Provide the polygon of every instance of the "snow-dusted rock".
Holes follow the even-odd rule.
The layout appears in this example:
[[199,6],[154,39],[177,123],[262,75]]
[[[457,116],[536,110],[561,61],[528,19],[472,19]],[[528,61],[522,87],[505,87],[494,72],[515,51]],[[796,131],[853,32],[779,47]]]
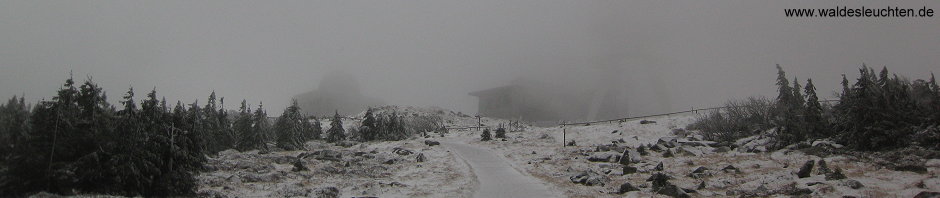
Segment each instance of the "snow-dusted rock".
[[620,155],[616,153],[606,152],[598,152],[590,155],[587,159],[588,161],[595,162],[617,162],[619,159]]

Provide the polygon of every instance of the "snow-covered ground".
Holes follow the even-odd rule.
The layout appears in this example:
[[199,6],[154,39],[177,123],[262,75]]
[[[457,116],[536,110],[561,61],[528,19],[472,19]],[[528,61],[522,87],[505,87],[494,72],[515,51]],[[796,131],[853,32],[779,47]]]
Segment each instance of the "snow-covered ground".
[[[518,167],[558,188],[568,197],[635,197],[662,196],[653,191],[649,178],[655,173],[664,173],[672,178],[667,181],[678,187],[695,192],[687,194],[693,196],[783,196],[804,194],[815,197],[851,196],[860,197],[912,197],[922,191],[940,191],[940,160],[934,159],[926,163],[928,172],[923,174],[904,171],[894,171],[848,155],[833,155],[822,157],[806,154],[799,150],[785,150],[769,153],[749,153],[736,150],[722,151],[702,144],[712,144],[706,141],[685,143],[678,143],[676,148],[666,148],[674,157],[663,157],[665,153],[646,148],[648,155],[641,155],[635,150],[639,146],[656,145],[659,140],[687,140],[683,136],[690,132],[681,129],[694,120],[693,115],[679,115],[646,119],[655,123],[641,124],[642,119],[620,123],[607,123],[590,125],[542,128],[531,128],[526,131],[508,133],[506,141],[479,142],[479,131],[457,135],[469,139],[470,143],[487,146],[502,154]],[[590,186],[573,183],[571,177],[587,171],[596,173],[603,184]],[[623,165],[617,162],[615,158],[621,156],[624,148],[630,150],[632,161],[629,166],[637,168],[636,173],[623,174]],[[840,169],[847,178],[828,180],[818,167],[819,160],[824,160],[830,170]],[[814,168],[809,177],[799,178],[796,174],[807,160],[815,160]],[[624,182],[640,189],[624,194],[615,194]],[[609,162],[590,162],[588,158],[613,156]],[[569,142],[574,140],[577,146],[563,146],[563,138]],[[690,174],[701,166],[705,168],[702,174]],[[722,169],[729,166],[735,167],[738,171]],[[663,170],[655,170],[659,163],[663,164]]]
[[[403,141],[360,143],[347,148],[315,141],[308,142],[305,151],[285,151],[260,154],[256,151],[242,152],[231,150],[222,152],[217,158],[211,158],[207,164],[215,170],[199,175],[200,187],[198,191],[201,195],[225,197],[333,197],[328,193],[320,192],[335,189],[338,197],[368,196],[387,197],[469,197],[476,183],[466,164],[456,159],[453,153],[440,146],[428,146],[419,139]],[[295,170],[294,162],[298,160],[310,170]],[[396,152],[396,147],[413,152],[407,155],[405,151]],[[417,162],[417,155],[424,155],[424,162]]]
[[[219,195],[227,197],[266,197],[321,196],[334,190],[340,197],[370,196],[387,197],[466,197],[486,191],[482,186],[493,186],[492,179],[484,179],[476,169],[493,168],[477,163],[467,163],[467,156],[458,155],[453,146],[428,146],[423,141],[431,140],[470,146],[475,150],[496,153],[500,158],[486,158],[494,164],[508,164],[522,181],[550,194],[567,197],[660,197],[654,189],[663,186],[648,180],[656,173],[668,175],[668,185],[693,197],[785,196],[800,195],[815,197],[911,197],[923,191],[940,191],[940,158],[921,162],[928,171],[919,173],[895,170],[872,158],[857,154],[828,154],[819,150],[839,146],[824,142],[809,148],[752,153],[744,146],[734,149],[719,146],[707,141],[698,141],[701,137],[683,128],[694,121],[694,115],[676,115],[621,122],[595,124],[586,126],[546,127],[525,126],[525,130],[507,133],[508,138],[484,142],[480,140],[480,130],[452,130],[443,137],[433,133],[429,138],[418,137],[402,141],[358,143],[347,148],[319,142],[308,142],[306,150],[265,153],[225,151],[208,164],[216,170],[199,175],[201,195]],[[439,115],[448,127],[477,125],[477,118],[460,113],[438,108],[406,107],[386,107],[378,111],[395,111],[401,114]],[[629,151],[628,167],[636,168],[634,173],[624,173],[624,164],[619,160],[625,149]],[[797,174],[810,159],[815,161],[806,178],[799,178]],[[483,125],[494,127],[509,121],[483,117]],[[758,147],[762,139],[756,137],[743,140],[742,144]],[[324,151],[334,151],[342,156],[338,159],[322,158]],[[309,170],[294,171],[294,161],[299,159]],[[629,183],[635,190],[619,194],[624,183]],[[837,168],[846,178],[830,177]],[[397,147],[414,152],[403,155],[396,152]],[[426,157],[425,162],[415,162],[419,153]],[[350,121],[343,124],[349,127],[357,125]],[[824,161],[826,169],[820,168],[820,161]],[[562,146],[573,141],[575,146]],[[657,167],[662,162],[662,170]]]

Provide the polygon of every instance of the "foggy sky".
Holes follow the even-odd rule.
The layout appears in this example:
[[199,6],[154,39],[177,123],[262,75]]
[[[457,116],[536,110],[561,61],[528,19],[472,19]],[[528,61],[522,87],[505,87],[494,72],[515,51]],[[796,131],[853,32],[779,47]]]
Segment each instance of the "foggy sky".
[[785,18],[783,8],[829,8],[837,5],[874,7],[895,6],[939,8],[936,2],[923,0],[881,1],[804,0],[792,1],[749,0],[603,1],[535,0],[506,1],[500,0],[448,1],[432,0],[390,1],[19,1],[0,1],[0,98],[4,99],[25,93],[29,101],[50,98],[72,70],[77,81],[90,76],[107,90],[109,99],[114,103],[132,85],[138,93],[138,99],[153,87],[168,100],[189,103],[199,98],[202,105],[211,90],[229,99],[226,108],[236,108],[237,100],[246,99],[251,105],[263,101],[270,115],[278,115],[292,96],[316,89],[323,75],[340,70],[355,75],[365,95],[381,98],[389,104],[437,106],[475,114],[477,101],[466,93],[504,85],[521,76],[550,79],[575,85],[598,86],[599,82],[628,89],[626,103],[630,103],[630,114],[656,113],[719,105],[727,99],[758,95],[774,95],[775,63],[783,66],[791,77],[813,78],[821,97],[831,97],[843,72],[853,77],[862,63],[877,67],[887,65],[889,69],[912,78],[927,78],[930,72],[940,72],[940,18]]

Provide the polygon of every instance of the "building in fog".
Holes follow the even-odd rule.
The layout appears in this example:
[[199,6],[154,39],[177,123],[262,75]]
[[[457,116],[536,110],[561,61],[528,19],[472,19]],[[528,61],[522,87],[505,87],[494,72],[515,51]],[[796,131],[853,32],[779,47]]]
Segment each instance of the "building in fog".
[[478,114],[489,117],[520,120],[532,122],[543,122],[555,123],[563,121],[577,121],[616,117],[626,115],[626,105],[612,96],[618,95],[610,93],[609,89],[578,89],[555,84],[532,81],[516,80],[510,85],[472,92],[468,94],[478,98]]

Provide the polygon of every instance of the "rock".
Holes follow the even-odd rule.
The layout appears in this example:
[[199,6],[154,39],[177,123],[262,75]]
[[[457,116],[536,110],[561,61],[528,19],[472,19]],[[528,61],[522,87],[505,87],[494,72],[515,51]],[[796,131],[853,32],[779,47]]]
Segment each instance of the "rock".
[[654,168],[653,170],[656,171],[663,171],[664,169],[664,164],[661,162],[659,162]]
[[940,159],[928,159],[924,164],[924,166],[929,167],[940,167]]
[[331,166],[327,166],[319,169],[321,170],[319,171],[325,172],[331,174],[341,174],[347,172],[343,169],[338,168]]
[[592,171],[588,170],[589,171],[583,171],[577,174],[570,176],[569,178],[573,183],[582,184],[588,186],[603,186],[608,180],[607,176],[600,175]]
[[646,148],[646,147],[642,145],[638,147],[637,147],[636,151],[642,156],[646,156],[650,154],[649,153]]
[[275,162],[273,163],[282,164],[288,164],[292,163],[299,158],[308,153],[301,153],[303,154],[299,154],[298,157],[290,156],[276,156],[270,158]]
[[904,171],[917,173],[921,174],[925,174],[928,172],[926,167],[922,165],[906,164],[908,165],[903,165],[897,166],[892,170],[899,171]]
[[737,168],[731,165],[729,165],[721,169],[723,171],[727,173],[741,173],[741,171]]
[[714,152],[721,153],[723,153],[731,151],[731,148],[726,146],[723,146],[716,148]]
[[619,163],[625,165],[629,165],[631,162],[631,158],[630,154],[629,149],[624,149],[624,150],[619,160]]
[[424,143],[429,146],[433,146],[440,145],[440,142],[431,140],[425,140]]
[[706,172],[708,169],[702,166],[701,166],[693,170],[689,175],[689,177],[695,178],[699,178],[703,177],[707,174]]
[[588,178],[585,182],[584,185],[591,186],[604,186],[607,181],[609,180],[607,177],[599,175],[595,176],[593,176]]
[[621,184],[619,188],[618,189],[617,194],[622,194],[633,191],[639,191],[639,189],[633,186],[629,183],[625,182],[626,183]]
[[307,197],[311,195],[312,191],[312,189],[310,189],[306,188],[299,183],[295,183],[290,185],[285,185],[273,193],[278,197]]
[[843,147],[843,145],[835,143],[836,142],[825,140],[820,140],[812,142],[811,146],[814,147],[827,147],[831,148],[838,149]]
[[597,163],[598,167],[604,169],[619,169],[623,167],[624,165],[619,164],[615,163]]
[[270,182],[274,181],[279,180],[284,176],[283,172],[275,172],[277,173],[261,174],[246,174],[241,177],[241,180],[247,182],[251,183],[256,182]]
[[613,144],[605,144],[607,145],[602,145],[596,146],[594,152],[604,152],[611,151],[618,152],[623,150],[627,147],[620,146]]
[[699,167],[692,171],[694,172],[691,173],[705,173],[708,169],[708,168],[701,166]]
[[663,173],[659,172],[655,173],[649,178],[645,181],[649,181],[652,183],[652,187],[654,191],[657,191],[664,187],[668,184],[668,180],[672,178],[672,177]]
[[730,190],[726,192],[726,195],[730,197],[732,196],[739,197],[765,197],[773,193],[766,188],[766,186],[762,184],[761,185],[754,189],[750,190],[738,189],[734,190]]
[[680,143],[680,145],[685,146],[695,147],[699,146],[704,147],[708,147],[709,145],[707,144],[711,143],[715,143],[714,142],[706,141],[683,141],[678,143]]
[[293,164],[293,166],[292,171],[295,172],[303,171],[307,171],[309,170],[303,163],[303,161],[298,159]]
[[622,171],[624,175],[629,174],[635,173],[639,170],[635,167],[625,165],[622,169],[623,169]]
[[934,192],[926,191],[922,191],[914,196],[914,198],[940,198],[940,192]]
[[672,149],[666,149],[666,150],[662,156],[662,157],[669,158],[674,157],[674,155],[672,151]]
[[641,119],[640,124],[650,124],[657,123],[656,121],[642,120]]
[[582,173],[577,174],[569,177],[569,180],[574,183],[578,184],[582,184],[586,181],[588,177],[587,173],[582,172]]
[[398,147],[394,148],[393,149],[393,153],[404,156],[405,155],[409,155],[414,153],[413,151],[406,149]]
[[791,183],[784,186],[777,190],[776,191],[777,194],[783,194],[793,196],[802,196],[812,194],[813,192],[812,190],[804,188],[800,188],[796,186],[796,183]]
[[680,188],[686,193],[697,193],[697,190],[693,189],[685,188]]
[[837,168],[829,173],[825,174],[825,179],[828,181],[833,180],[837,180],[846,179],[847,177],[843,174],[841,169],[839,168]]
[[815,162],[814,160],[809,160],[800,168],[797,174],[798,177],[800,178],[804,178],[809,177],[813,169]]
[[424,154],[423,153],[419,153],[416,157],[416,162],[420,162],[418,163],[426,161],[426,158]]
[[675,185],[666,182],[666,185],[662,187],[657,190],[653,190],[657,193],[671,197],[682,198],[686,198],[691,197],[685,191],[685,190]]
[[826,160],[819,160],[817,163],[818,168],[817,169],[817,175],[823,175],[827,174],[832,171],[828,168],[828,167],[825,161]]
[[339,190],[335,187],[322,187],[324,188],[319,188],[315,190],[315,197],[320,198],[338,198],[340,194],[339,195]]
[[847,179],[842,182],[842,184],[853,189],[858,189],[864,187],[864,185],[860,182],[856,180],[851,179]]
[[566,142],[566,146],[575,146],[577,145],[575,141],[573,140],[571,141],[567,143]]
[[340,142],[336,142],[335,145],[347,148],[354,146],[357,144],[358,144],[358,142],[350,141],[338,141]]
[[612,153],[602,152],[604,153],[594,153],[590,156],[589,156],[587,160],[593,162],[617,162],[619,158],[619,155]]
[[395,181],[388,183],[387,184],[383,183],[380,182],[380,185],[394,187],[407,187],[408,185]]
[[700,156],[704,154],[702,151],[695,149],[690,148],[683,146],[682,147],[678,147],[676,150],[678,154],[682,154],[684,156]]
[[654,144],[656,145],[649,145],[648,147],[649,149],[654,151],[661,152],[665,150],[665,147],[658,144]]
[[312,157],[315,159],[320,160],[337,161],[341,161],[342,159],[342,153],[332,150],[320,150],[310,153],[302,153],[297,156],[298,158],[305,159]]
[[705,181],[701,181],[697,187],[695,188],[698,190],[700,190],[705,189],[706,185]]
[[677,146],[677,140],[674,138],[663,137],[663,138],[658,139],[656,144],[664,146],[668,148],[673,148]]

